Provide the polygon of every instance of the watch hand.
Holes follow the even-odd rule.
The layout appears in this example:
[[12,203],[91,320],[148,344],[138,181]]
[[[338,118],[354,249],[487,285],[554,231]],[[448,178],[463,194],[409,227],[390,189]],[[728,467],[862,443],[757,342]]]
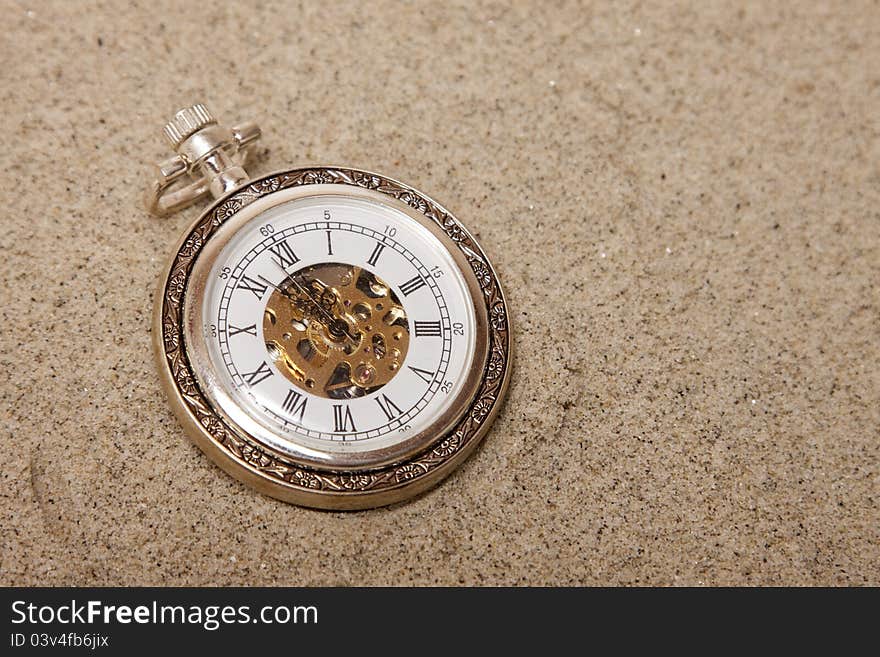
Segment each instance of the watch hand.
[[261,275],[258,275],[258,278],[271,287],[279,292],[286,297],[292,301],[297,301],[296,297],[294,297],[286,290],[273,283],[273,282]]
[[[335,307],[338,301],[332,288],[319,278],[317,276],[311,275],[309,278],[309,283],[308,285],[310,288],[312,283],[317,283],[320,289],[319,292],[320,295],[317,300],[323,308],[331,309]],[[325,304],[325,299],[324,295],[328,293],[330,293],[332,300]]]
[[[293,303],[294,303],[300,300],[296,297],[291,295],[290,292],[275,284],[271,281],[261,275],[258,275],[258,278],[271,287],[279,292],[285,297]],[[312,299],[306,295],[312,305],[316,305]],[[315,313],[311,312],[306,312],[307,315],[311,316]]]
[[[258,275],[258,278],[268,285],[279,292],[293,303],[299,300],[296,296],[291,295],[289,291],[273,283],[273,282],[261,275]],[[309,304],[316,307],[321,310],[312,298],[294,281],[292,281],[306,296],[311,303]],[[314,313],[310,312],[307,314],[311,315]]]
[[[295,279],[292,275],[287,272],[279,262],[273,259],[273,263],[284,273],[286,277],[311,303],[319,311],[331,322],[337,321],[335,317],[326,310],[312,295],[307,288],[299,281]],[[288,298],[293,299],[290,294],[282,291]],[[276,286],[272,285],[277,289],[281,289]]]
[[[318,302],[312,295],[308,289],[308,285],[304,285],[299,281],[284,268],[279,261],[273,258],[272,262],[284,273],[286,278],[303,294],[308,298],[311,302],[329,321],[328,328],[332,331],[345,335],[355,345],[358,341],[349,331],[348,323],[337,317],[331,313]],[[314,279],[325,289],[328,287],[321,280]],[[290,298],[289,294],[284,294]]]

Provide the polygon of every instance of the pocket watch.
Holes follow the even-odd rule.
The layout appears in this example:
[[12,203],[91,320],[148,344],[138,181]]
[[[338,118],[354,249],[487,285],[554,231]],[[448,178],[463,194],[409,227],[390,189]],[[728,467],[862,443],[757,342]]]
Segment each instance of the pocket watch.
[[191,439],[225,471],[266,494],[301,505],[330,509],[361,509],[392,503],[422,492],[443,478],[477,446],[495,417],[509,381],[511,349],[509,320],[500,283],[486,255],[466,228],[446,208],[414,188],[380,174],[347,167],[309,165],[250,180],[243,166],[261,132],[253,122],[225,128],[201,103],[178,111],[164,129],[175,155],[160,164],[145,203],[152,213],[163,216],[210,195],[216,199],[179,240],[156,295],[153,335],[158,368],[174,412]]

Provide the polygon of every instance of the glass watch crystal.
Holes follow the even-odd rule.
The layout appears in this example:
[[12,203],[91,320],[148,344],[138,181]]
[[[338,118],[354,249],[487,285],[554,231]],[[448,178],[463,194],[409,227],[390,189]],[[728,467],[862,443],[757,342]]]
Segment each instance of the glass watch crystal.
[[382,451],[375,464],[394,459],[394,448],[445,417],[447,425],[457,419],[461,409],[450,412],[475,357],[476,324],[474,306],[465,278],[436,236],[399,209],[369,199],[321,194],[283,203],[261,213],[233,231],[207,272],[203,297],[193,300],[195,333],[185,338],[208,358],[196,360],[205,380],[212,381],[211,400],[234,422],[271,447],[305,463],[326,463],[329,452],[338,455],[337,466],[346,466],[344,455]]

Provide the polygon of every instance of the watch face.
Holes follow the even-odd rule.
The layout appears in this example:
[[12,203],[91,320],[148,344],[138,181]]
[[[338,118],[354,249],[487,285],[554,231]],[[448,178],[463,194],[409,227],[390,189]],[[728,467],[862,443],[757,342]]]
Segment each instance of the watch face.
[[157,296],[154,339],[160,372],[175,413],[194,442],[223,469],[265,493],[295,503],[330,509],[362,509],[392,503],[422,492],[452,471],[481,441],[498,410],[509,382],[511,345],[504,294],[489,261],[474,238],[446,209],[411,187],[372,172],[334,167],[311,167],[280,172],[252,182],[221,199],[195,221],[181,240]]
[[478,321],[481,304],[472,271],[463,269],[444,243],[442,234],[397,205],[372,196],[324,191],[259,205],[221,227],[192,269],[196,284],[188,287],[186,299],[185,343],[196,375],[213,406],[236,428],[277,452],[304,464],[345,468],[372,467],[394,462],[430,443],[456,422],[473,398],[486,355],[485,317]]

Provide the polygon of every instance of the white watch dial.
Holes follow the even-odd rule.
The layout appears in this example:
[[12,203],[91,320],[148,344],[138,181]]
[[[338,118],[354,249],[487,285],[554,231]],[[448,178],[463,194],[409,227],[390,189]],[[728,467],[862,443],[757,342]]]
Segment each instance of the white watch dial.
[[437,237],[401,210],[373,200],[342,195],[320,195],[288,201],[260,213],[235,232],[216,257],[207,280],[201,314],[216,404],[237,424],[275,450],[300,456],[380,450],[414,437],[446,416],[472,367],[476,330],[473,298],[461,271]]

